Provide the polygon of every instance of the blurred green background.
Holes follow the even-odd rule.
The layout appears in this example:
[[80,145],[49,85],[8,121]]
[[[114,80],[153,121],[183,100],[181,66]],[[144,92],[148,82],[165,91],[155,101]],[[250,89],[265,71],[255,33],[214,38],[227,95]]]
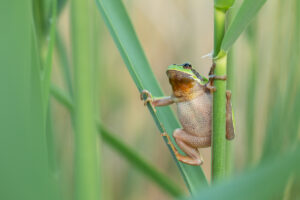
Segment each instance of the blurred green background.
[[[51,0],[36,0],[17,2],[1,1],[0,66],[1,109],[0,114],[0,199],[75,199],[74,192],[78,186],[74,183],[76,178],[76,170],[74,157],[75,145],[74,127],[78,127],[78,117],[51,95],[50,90],[66,94],[67,99],[76,98],[76,92],[81,82],[76,79],[84,73],[74,66],[81,60],[73,55],[85,55],[92,59],[86,68],[90,76],[85,76],[90,84],[91,98],[86,100],[93,103],[90,118],[98,118],[107,130],[164,175],[188,195],[188,190],[178,169],[160,135],[151,116],[140,100],[138,91],[126,67],[94,1],[86,1],[86,12],[80,13],[80,2],[71,9],[71,1],[57,0],[57,5]],[[273,159],[285,158],[285,153],[294,149],[298,149],[300,136],[300,87],[298,75],[300,74],[300,8],[298,0],[285,1],[273,0],[266,3],[229,52],[229,84],[232,94],[236,125],[236,137],[231,144],[232,157],[230,164],[231,176],[235,177],[257,168]],[[146,1],[124,0],[123,2],[151,67],[165,94],[171,94],[171,89],[165,72],[168,64],[190,62],[200,74],[208,74],[212,61],[211,57],[204,55],[211,54],[213,47],[213,1],[203,0],[199,1],[159,0]],[[88,142],[94,141],[100,151],[95,153],[99,170],[99,190],[103,199],[171,199],[175,198],[148,178],[103,140],[95,141],[98,137],[95,127]],[[299,189],[299,179],[296,173],[287,175],[287,179],[276,179],[276,175],[268,177],[270,181],[281,180],[284,186],[280,187],[280,194],[267,199],[298,199],[300,195]],[[204,159],[202,168],[209,182],[211,174],[211,148],[200,149]],[[83,46],[73,44],[82,35],[71,31],[78,30],[89,37],[82,41]],[[232,20],[242,1],[236,1],[229,13]],[[292,160],[290,166],[299,166],[299,160]],[[87,53],[84,48],[85,41],[89,44]],[[52,73],[46,71],[52,65]],[[49,75],[51,83],[46,80]],[[171,107],[176,112],[175,106]]]

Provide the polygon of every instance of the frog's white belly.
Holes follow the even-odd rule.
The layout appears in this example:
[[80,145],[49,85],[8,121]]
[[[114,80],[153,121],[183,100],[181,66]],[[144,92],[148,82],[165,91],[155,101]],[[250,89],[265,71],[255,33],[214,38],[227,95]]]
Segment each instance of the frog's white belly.
[[179,118],[179,119],[184,130],[188,133],[198,136],[210,136],[211,134],[212,109],[212,95],[207,93],[204,93],[204,94],[193,99],[189,101],[186,101],[177,103],[177,110]]

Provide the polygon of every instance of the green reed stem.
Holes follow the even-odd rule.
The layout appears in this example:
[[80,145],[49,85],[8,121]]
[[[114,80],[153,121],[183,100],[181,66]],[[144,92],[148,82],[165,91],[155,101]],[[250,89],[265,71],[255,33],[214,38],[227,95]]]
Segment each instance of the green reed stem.
[[[215,80],[214,85],[216,88],[216,92],[214,92],[213,103],[213,126],[212,149],[212,179],[213,181],[221,179],[225,176],[226,162],[225,156],[226,148],[226,141],[225,137],[226,127],[226,81],[222,80]],[[222,9],[214,8],[214,61],[216,65],[215,70],[215,75],[220,76],[226,75],[227,65],[227,54],[224,52],[220,52],[220,48],[224,35],[225,31],[225,27],[226,11]]]
[[92,68],[93,70],[92,61],[92,41],[90,38],[90,30],[89,5],[89,1],[73,0],[71,2],[71,16],[72,38],[72,54],[75,76],[75,88],[74,92],[75,100],[74,108],[75,120],[75,200],[99,200],[101,195],[100,180],[100,173],[98,149],[99,140],[97,139],[96,130],[96,125],[94,120],[95,112],[95,106],[93,96],[93,77]]
[[[233,155],[234,149],[234,145],[232,141],[227,140],[226,143],[226,154],[225,158],[226,166],[226,177],[230,177],[233,171],[234,165],[234,153]],[[234,54],[232,48],[228,53],[227,58],[227,76],[231,78],[227,81],[227,89],[233,92],[234,95],[233,79],[234,75],[234,60],[233,56]],[[234,110],[233,108],[233,112],[234,114]],[[233,99],[232,97],[231,102]],[[234,120],[233,123],[235,123]],[[235,126],[234,127],[235,129]]]

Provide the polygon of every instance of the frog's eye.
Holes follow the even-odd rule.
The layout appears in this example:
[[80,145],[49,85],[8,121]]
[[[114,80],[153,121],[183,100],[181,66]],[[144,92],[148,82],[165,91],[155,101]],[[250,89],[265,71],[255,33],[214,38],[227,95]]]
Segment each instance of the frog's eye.
[[182,65],[184,69],[192,69],[192,65],[188,63],[185,63]]

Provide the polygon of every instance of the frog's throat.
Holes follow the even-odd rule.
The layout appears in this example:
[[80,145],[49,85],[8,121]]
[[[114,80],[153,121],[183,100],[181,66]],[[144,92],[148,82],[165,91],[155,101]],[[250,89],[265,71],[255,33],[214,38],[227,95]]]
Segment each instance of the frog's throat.
[[203,89],[201,89],[201,85],[195,81],[185,82],[173,81],[169,82],[171,83],[173,91],[173,96],[180,100],[181,101],[186,101],[191,100],[203,94]]

